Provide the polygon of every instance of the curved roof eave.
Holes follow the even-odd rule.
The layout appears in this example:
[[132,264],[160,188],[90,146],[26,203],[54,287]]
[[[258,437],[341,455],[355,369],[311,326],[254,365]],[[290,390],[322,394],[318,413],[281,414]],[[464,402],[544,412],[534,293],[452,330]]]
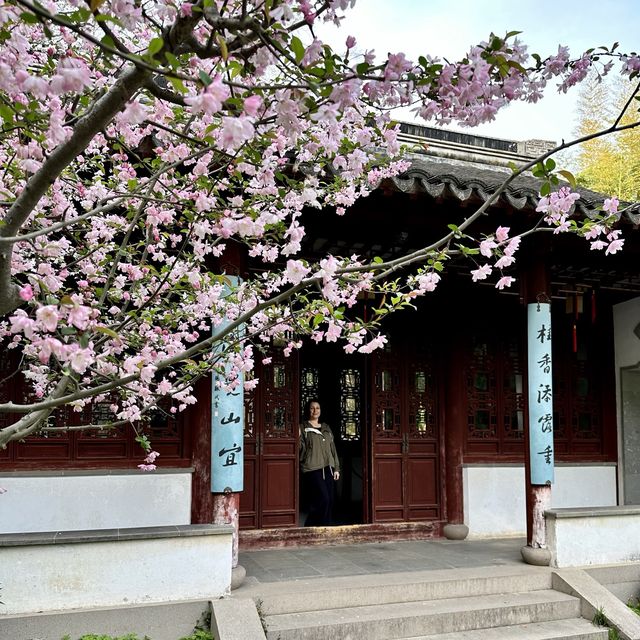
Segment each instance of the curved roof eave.
[[[412,156],[410,169],[400,175],[383,181],[382,185],[404,193],[426,193],[435,198],[446,195],[450,195],[463,202],[475,197],[485,202],[495,193],[510,174],[508,169],[487,168],[471,163],[438,160]],[[533,209],[537,206],[541,181],[528,174],[524,174],[515,178],[500,195],[495,204],[502,202],[515,210]],[[575,190],[581,195],[575,206],[577,212],[582,215],[591,216],[602,204],[606,196],[590,190],[579,187]],[[625,209],[625,218],[634,225],[640,225],[640,206],[636,205]]]

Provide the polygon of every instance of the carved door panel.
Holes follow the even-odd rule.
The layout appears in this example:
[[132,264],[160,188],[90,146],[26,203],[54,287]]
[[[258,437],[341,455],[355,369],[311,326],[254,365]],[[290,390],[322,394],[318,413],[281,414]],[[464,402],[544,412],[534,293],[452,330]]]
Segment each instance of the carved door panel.
[[431,520],[440,518],[440,487],[439,456],[435,385],[432,372],[432,358],[415,347],[395,346],[373,355],[372,370],[372,518],[374,522]]
[[245,528],[263,528],[297,526],[298,518],[298,493],[297,478],[298,448],[297,433],[298,427],[296,382],[297,378],[297,363],[295,357],[285,358],[276,353],[269,365],[263,365],[258,373],[260,382],[254,395],[247,395],[245,402],[245,449],[244,488],[240,502],[240,527]]

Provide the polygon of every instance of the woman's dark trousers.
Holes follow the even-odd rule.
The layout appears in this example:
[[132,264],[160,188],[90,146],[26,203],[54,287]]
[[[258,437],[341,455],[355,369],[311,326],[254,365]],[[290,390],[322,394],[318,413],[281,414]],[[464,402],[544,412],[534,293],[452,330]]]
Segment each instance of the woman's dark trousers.
[[309,507],[309,513],[305,522],[305,526],[326,526],[331,525],[333,501],[334,501],[334,482],[331,467],[328,466],[322,469],[306,472],[303,475]]

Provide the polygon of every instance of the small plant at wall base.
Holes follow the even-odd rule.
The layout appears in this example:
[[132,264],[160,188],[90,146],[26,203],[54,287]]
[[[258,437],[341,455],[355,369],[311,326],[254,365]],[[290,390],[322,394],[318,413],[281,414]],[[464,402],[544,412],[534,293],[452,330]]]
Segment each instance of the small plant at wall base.
[[618,633],[617,629],[611,627],[609,621],[604,613],[603,609],[599,608],[595,614],[592,621],[594,625],[601,627],[608,627],[608,640],[620,640],[620,637]]
[[638,615],[640,615],[640,599],[636,599],[635,604],[630,600],[627,604],[627,606],[631,609]]

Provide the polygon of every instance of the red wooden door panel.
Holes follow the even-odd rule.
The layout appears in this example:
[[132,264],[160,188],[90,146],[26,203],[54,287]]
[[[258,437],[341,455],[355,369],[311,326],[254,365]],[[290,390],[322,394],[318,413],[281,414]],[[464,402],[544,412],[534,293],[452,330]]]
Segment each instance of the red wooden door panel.
[[240,528],[260,528],[298,526],[298,484],[297,480],[298,448],[297,432],[298,428],[296,381],[297,377],[297,363],[295,357],[285,358],[275,353],[270,364],[262,366],[258,373],[260,384],[254,394],[248,395],[245,401],[245,436],[244,489],[240,499]]
[[433,368],[432,357],[418,346],[395,343],[392,347],[373,355],[372,398],[372,521],[395,521],[432,520],[440,518],[440,486],[438,432],[436,416],[436,390],[432,373]]

